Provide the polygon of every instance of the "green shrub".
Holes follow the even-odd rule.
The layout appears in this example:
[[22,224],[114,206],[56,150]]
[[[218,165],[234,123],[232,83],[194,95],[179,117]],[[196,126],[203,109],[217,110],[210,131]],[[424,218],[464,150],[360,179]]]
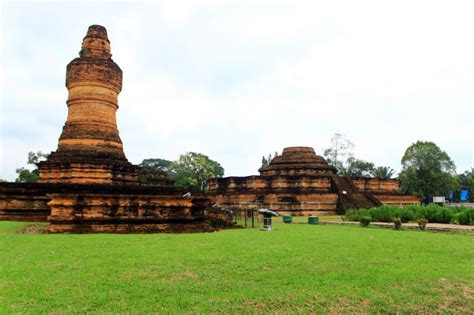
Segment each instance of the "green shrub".
[[373,221],[378,222],[391,222],[391,220],[394,216],[394,211],[393,207],[385,205],[376,208],[370,209],[370,213],[369,214]]
[[428,222],[434,222],[436,213],[439,207],[438,205],[427,205],[429,206],[419,207],[418,210],[418,214],[417,214],[419,218],[423,218],[428,220]]
[[451,209],[453,208],[439,206],[437,205],[429,205],[424,207],[420,207],[419,212],[419,217],[427,219],[429,222],[434,223],[449,223],[453,220],[455,212]]
[[445,207],[440,207],[440,209],[438,209],[435,215],[435,222],[440,223],[451,223],[454,217],[454,212],[451,208]]
[[417,218],[416,211],[413,210],[415,209],[407,208],[397,208],[392,212],[394,212],[394,216],[400,218],[401,222],[406,223],[411,221],[415,221]]
[[366,227],[368,227],[371,221],[371,218],[368,216],[362,216],[359,221],[361,226]]
[[403,208],[404,209],[413,213],[415,217],[419,215],[418,214],[420,210],[421,206],[417,205],[410,205]]
[[463,208],[465,209],[461,212],[457,213],[457,219],[459,223],[459,224],[466,225],[474,225],[474,208]]
[[360,221],[362,217],[366,216],[370,218],[372,222],[391,222],[394,217],[399,218],[402,223],[412,222],[416,222],[420,219],[425,219],[431,223],[449,223],[458,221],[467,222],[461,224],[472,224],[472,208],[462,207],[445,207],[437,205],[419,206],[414,205],[405,207],[383,205],[376,208],[366,209],[349,209],[343,219],[347,221]]
[[353,221],[357,222],[360,221],[361,217],[364,216],[369,216],[370,218],[370,210],[372,209],[366,209],[362,208],[360,209],[350,209],[348,210],[343,218],[344,221]]
[[360,214],[358,210],[359,209],[350,209],[346,211],[346,213],[343,218],[344,221],[359,221],[360,219]]
[[450,207],[451,211],[452,209],[455,215],[456,214],[463,212],[467,210],[471,209],[473,208],[469,208],[464,206],[457,206],[453,207]]
[[402,222],[400,217],[393,217],[392,220],[393,224],[394,222],[394,227],[396,230],[400,230],[402,225]]

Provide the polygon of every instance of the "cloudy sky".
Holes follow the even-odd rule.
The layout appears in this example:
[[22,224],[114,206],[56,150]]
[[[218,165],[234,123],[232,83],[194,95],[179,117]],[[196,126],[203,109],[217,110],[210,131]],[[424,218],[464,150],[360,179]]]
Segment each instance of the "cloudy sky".
[[89,24],[101,24],[107,28],[114,60],[124,71],[123,89],[119,99],[118,124],[127,157],[135,164],[146,158],[157,157],[173,160],[186,151],[201,152],[220,162],[225,169],[226,176],[242,176],[256,174],[263,155],[291,146],[313,146],[319,155],[328,146],[331,135],[336,132],[344,134],[355,144],[355,157],[400,170],[400,158],[408,146],[418,140],[433,141],[450,155],[460,173],[473,165],[474,55],[474,4],[473,0],[459,1],[381,1],[293,1],[183,1],[173,0],[150,2],[83,1],[68,3],[59,1],[43,2],[2,1],[1,65],[0,177],[14,181],[16,168],[25,165],[28,151],[54,151],[67,114],[65,79],[66,64],[77,56]]

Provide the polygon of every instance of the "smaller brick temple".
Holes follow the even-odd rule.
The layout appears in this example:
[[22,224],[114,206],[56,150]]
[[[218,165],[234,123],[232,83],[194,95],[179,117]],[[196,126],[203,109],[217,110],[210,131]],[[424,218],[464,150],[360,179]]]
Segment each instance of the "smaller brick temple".
[[283,214],[300,215],[319,215],[342,214],[349,208],[369,208],[378,206],[382,204],[393,204],[402,205],[419,204],[420,200],[416,196],[405,195],[399,192],[400,184],[397,179],[351,178],[338,176],[336,168],[328,164],[323,157],[317,155],[312,147],[289,147],[284,149],[282,155],[276,157],[266,166],[259,169],[260,176],[235,177],[217,178],[210,180],[209,185],[208,196],[222,207],[237,209],[267,208]]

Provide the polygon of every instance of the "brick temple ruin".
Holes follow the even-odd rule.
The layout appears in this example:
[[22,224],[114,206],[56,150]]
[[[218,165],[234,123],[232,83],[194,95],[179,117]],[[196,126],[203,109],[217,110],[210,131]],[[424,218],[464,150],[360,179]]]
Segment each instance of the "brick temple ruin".
[[301,215],[319,215],[343,213],[350,208],[367,208],[385,204],[420,204],[417,198],[399,193],[399,181],[394,179],[350,178],[338,176],[335,168],[329,164],[310,147],[292,147],[284,149],[283,154],[273,159],[268,166],[260,168],[260,176],[218,178],[210,180],[208,193],[188,193],[172,186],[167,179],[148,185],[141,182],[139,175],[140,168],[130,163],[125,156],[116,121],[116,112],[118,108],[118,96],[122,88],[122,70],[111,58],[110,42],[105,28],[98,25],[91,25],[83,41],[79,57],[68,63],[66,77],[68,115],[60,137],[57,150],[49,155],[46,161],[38,163],[39,178],[37,183],[0,183],[0,220],[49,221],[48,232],[115,232],[119,233],[212,231],[219,227],[232,227],[231,217],[217,207],[233,209],[246,209],[267,208],[284,214]]
[[166,180],[153,186],[142,185],[139,180],[139,167],[131,164],[125,156],[116,123],[117,99],[122,87],[122,72],[119,66],[112,60],[109,40],[105,27],[92,24],[83,40],[79,58],[73,60],[67,65],[66,84],[69,93],[67,102],[68,114],[56,151],[51,153],[47,160],[38,164],[39,178],[37,183],[0,183],[0,220],[50,221],[46,231],[51,233],[74,232],[105,232],[128,233],[153,232],[185,232],[212,231],[219,227],[232,226],[231,217],[213,208],[211,200],[203,194],[189,194],[185,191],[173,188]]
[[323,157],[317,155],[312,147],[290,147],[284,149],[282,155],[273,158],[268,166],[260,167],[260,176],[235,177],[217,178],[210,180],[208,196],[222,207],[233,209],[245,209],[266,208],[274,210],[281,214],[300,215],[320,215],[343,214],[348,208],[370,208],[384,204],[409,205],[421,203],[417,197],[403,194],[399,192],[400,184],[397,179],[358,178],[338,176],[336,168],[328,164]]

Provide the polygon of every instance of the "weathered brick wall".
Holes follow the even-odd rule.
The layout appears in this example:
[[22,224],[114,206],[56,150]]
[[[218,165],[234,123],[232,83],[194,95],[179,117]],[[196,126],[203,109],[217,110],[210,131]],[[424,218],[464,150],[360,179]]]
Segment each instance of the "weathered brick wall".
[[23,221],[46,221],[50,213],[50,209],[47,203],[50,199],[46,195],[46,191],[39,186],[10,183],[0,183],[0,220]]
[[238,177],[215,178],[209,181],[209,191],[221,191],[225,190],[232,191],[238,191],[248,189],[267,189],[290,188],[311,188],[330,191],[331,187],[331,177],[322,175],[310,176],[304,175],[298,176],[294,175],[290,176],[260,176]]
[[374,194],[374,197],[378,199],[381,203],[389,205],[401,206],[416,205],[420,205],[420,198],[417,197],[412,195],[394,194],[385,194],[382,193],[378,194]]
[[366,178],[359,178],[351,177],[350,179],[355,186],[360,190],[365,191],[391,191],[395,192],[399,191],[400,187],[400,182],[395,179],[388,179]]
[[51,233],[76,232],[76,233],[87,232],[99,233],[104,232],[124,233],[131,232],[137,233],[146,232],[186,232],[209,231],[215,230],[209,223],[207,212],[211,210],[209,199],[200,197],[186,198],[175,194],[167,195],[163,194],[149,195],[125,194],[117,194],[79,193],[60,194],[54,193],[47,195],[52,200],[47,203],[51,210],[47,231]]
[[280,190],[282,191],[270,190],[264,191],[256,189],[244,191],[237,193],[231,193],[228,191],[212,193],[208,194],[212,201],[218,203],[220,207],[232,209],[252,209],[265,208],[273,210],[283,214],[288,213],[296,215],[334,214],[336,210],[338,196],[334,193],[310,191],[300,192]]
[[103,185],[65,184],[49,183],[45,184],[35,183],[0,183],[0,220],[31,221],[50,221],[47,231],[52,233],[59,232],[108,232],[121,233],[132,232],[136,233],[149,232],[185,232],[212,231],[216,228],[212,223],[218,221],[218,227],[226,227],[231,226],[231,218],[223,212],[211,207],[211,201],[208,197],[194,192],[191,197],[182,197],[188,191],[176,189],[172,187],[162,187],[131,185]]

